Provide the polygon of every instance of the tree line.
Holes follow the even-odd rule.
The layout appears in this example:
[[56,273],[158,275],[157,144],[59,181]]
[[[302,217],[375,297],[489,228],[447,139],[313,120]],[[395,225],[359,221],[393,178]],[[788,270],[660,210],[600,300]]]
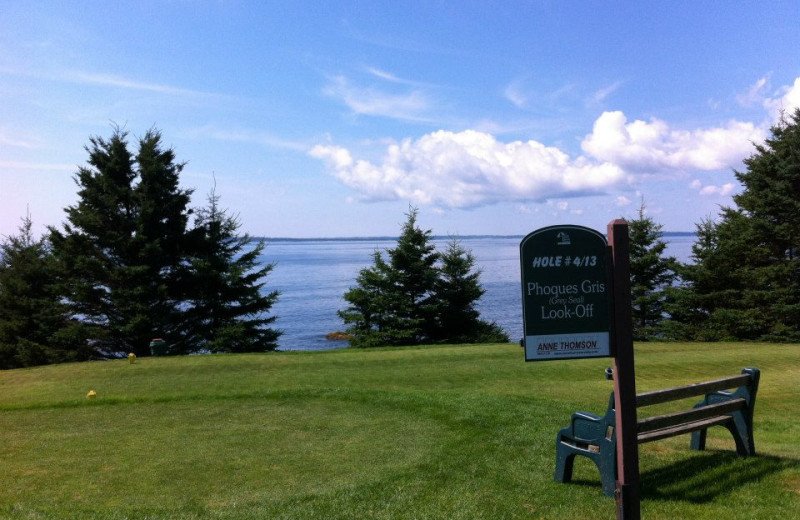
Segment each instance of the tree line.
[[273,265],[258,265],[257,259],[266,244],[239,233],[240,219],[220,206],[220,198],[212,189],[204,208],[189,208],[192,191],[179,188],[179,176],[185,164],[176,161],[174,150],[163,146],[160,131],[147,131],[132,152],[127,133],[116,127],[110,138],[92,137],[85,148],[88,154],[86,165],[79,168],[74,178],[78,189],[78,203],[65,208],[66,220],[61,227],[51,227],[40,239],[33,236],[30,215],[26,216],[17,236],[7,237],[0,247],[0,369],[134,354],[149,356],[151,339],[162,338],[169,344],[169,353],[270,351],[276,348],[280,332],[272,327],[275,317],[268,314],[279,293],[262,290]]
[[[109,139],[93,137],[85,148],[90,158],[75,174],[79,202],[66,208],[66,222],[37,239],[33,236],[30,215],[24,218],[18,235],[6,237],[0,246],[0,369],[127,354],[148,355],[150,339],[164,336],[172,353],[274,351],[280,335],[269,312],[280,294],[266,289],[266,278],[275,265],[257,263],[266,243],[239,233],[241,221],[220,206],[220,198],[212,189],[205,207],[189,208],[192,191],[179,188],[179,176],[185,164],[176,162],[174,151],[163,146],[160,133],[153,129],[137,140],[138,149],[131,153],[127,133],[117,128]],[[716,218],[708,217],[697,224],[691,262],[683,264],[665,254],[662,226],[646,214],[644,204],[629,222],[634,335],[637,340],[727,340],[800,341],[800,112],[799,108],[772,127],[769,136],[744,163],[746,170],[733,172],[743,189]],[[471,254],[454,239],[442,253],[431,245],[431,231],[419,229],[416,209],[411,207],[395,248],[373,252],[372,265],[362,269],[344,297],[348,307],[339,312],[354,347],[432,343],[503,342],[509,339],[496,324],[482,320],[475,306],[484,291]]]
[[[160,131],[150,130],[132,146],[127,132],[115,127],[110,138],[91,137],[87,146],[88,162],[73,176],[78,188],[78,203],[65,208],[66,221],[36,239],[29,214],[25,217],[17,235],[6,237],[0,245],[0,369],[121,356],[133,353],[138,356],[151,355],[150,341],[163,338],[171,355],[204,352],[260,352],[275,350],[281,331],[273,327],[277,317],[269,314],[280,293],[266,289],[266,279],[275,264],[258,264],[266,243],[239,232],[242,222],[220,206],[220,197],[212,189],[203,208],[189,207],[192,190],[180,189],[179,178],[185,164],[176,161],[174,150],[163,146]],[[431,234],[417,228],[414,208],[395,249],[389,251],[390,263],[381,262],[381,252],[375,252],[375,267],[363,270],[356,281],[374,285],[350,289],[343,297],[352,305],[341,314],[354,347],[442,342],[509,341],[498,325],[482,321],[474,305],[484,292],[471,254],[454,241],[444,253],[435,252],[427,242]]]
[[641,211],[638,218],[630,222],[634,329],[636,338],[704,341],[745,340],[780,342],[800,342],[800,189],[800,109],[796,109],[771,128],[770,135],[763,144],[756,144],[754,153],[744,161],[745,171],[733,171],[742,188],[733,198],[734,206],[722,208],[717,218],[708,217],[695,225],[697,238],[692,248],[691,262],[684,264],[663,255],[665,246],[661,237],[661,227]]

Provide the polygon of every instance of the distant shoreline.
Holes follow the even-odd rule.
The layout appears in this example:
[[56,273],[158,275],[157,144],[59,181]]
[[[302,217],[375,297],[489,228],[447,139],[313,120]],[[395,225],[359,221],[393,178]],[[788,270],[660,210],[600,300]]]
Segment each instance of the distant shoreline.
[[[270,242],[363,242],[386,241],[393,241],[397,240],[398,236],[374,236],[332,237],[308,237],[304,238],[290,237],[270,237],[254,236],[250,239],[254,241],[263,240]],[[454,238],[458,240],[491,239],[522,239],[525,235],[432,235],[430,240],[448,240]],[[663,238],[674,237],[686,237],[695,236],[696,232],[686,231],[679,231],[675,232],[662,232]]]

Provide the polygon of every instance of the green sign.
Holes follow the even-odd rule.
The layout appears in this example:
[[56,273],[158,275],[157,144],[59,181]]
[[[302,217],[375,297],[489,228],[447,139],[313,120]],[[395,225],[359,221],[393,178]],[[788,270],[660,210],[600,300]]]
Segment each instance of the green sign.
[[531,361],[573,358],[606,357],[611,355],[610,340],[611,298],[609,249],[605,236],[586,227],[565,225],[542,228],[527,235],[520,244],[525,360]]

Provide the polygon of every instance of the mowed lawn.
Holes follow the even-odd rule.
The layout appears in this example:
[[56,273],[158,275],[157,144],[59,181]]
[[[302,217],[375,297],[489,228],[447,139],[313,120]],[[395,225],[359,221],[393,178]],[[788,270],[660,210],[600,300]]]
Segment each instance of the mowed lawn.
[[[481,345],[248,355],[217,355],[94,362],[0,372],[0,518],[43,519],[495,519],[512,518],[615,519],[615,503],[601,493],[599,473],[589,460],[576,460],[574,484],[554,483],[555,434],[577,409],[603,413],[612,387],[602,373],[610,358],[528,363],[516,345]],[[800,518],[800,345],[735,344],[639,344],[636,348],[637,391],[645,391],[737,374],[748,365],[763,371],[755,412],[756,457],[737,459],[732,438],[724,428],[711,429],[707,452],[690,452],[688,435],[641,446],[642,516],[648,519],[705,518],[711,519]],[[98,394],[93,400],[85,396],[90,389]]]

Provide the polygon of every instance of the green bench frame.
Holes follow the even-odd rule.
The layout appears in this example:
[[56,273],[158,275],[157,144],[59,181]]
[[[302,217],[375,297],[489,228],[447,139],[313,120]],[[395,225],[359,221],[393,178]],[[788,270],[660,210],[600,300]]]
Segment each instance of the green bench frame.
[[[735,441],[737,454],[744,457],[755,455],[753,435],[753,412],[760,374],[758,368],[744,368],[741,375],[674,388],[637,394],[637,409],[648,406],[703,395],[704,399],[689,410],[637,419],[637,439],[640,444],[688,433],[692,434],[690,446],[694,451],[705,449],[707,429],[713,426],[723,426],[730,431]],[[614,496],[618,474],[617,467],[615,400],[612,391],[605,416],[598,416],[585,412],[574,412],[570,425],[558,431],[556,442],[556,459],[555,480],[564,483],[571,482],[575,455],[588,456],[597,466],[601,475],[603,491],[607,496]]]

